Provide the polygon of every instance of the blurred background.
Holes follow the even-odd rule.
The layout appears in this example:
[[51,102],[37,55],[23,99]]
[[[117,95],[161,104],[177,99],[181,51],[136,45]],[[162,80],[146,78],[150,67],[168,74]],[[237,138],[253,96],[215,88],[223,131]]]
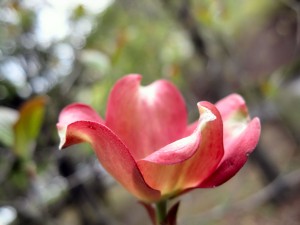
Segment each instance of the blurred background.
[[171,81],[180,89],[186,101],[191,122],[198,116],[196,103],[201,100],[216,101],[233,92],[241,93],[246,100],[251,115],[260,117],[262,124],[262,134],[259,145],[244,168],[231,180],[217,189],[199,189],[179,198],[181,203],[177,222],[182,225],[217,224],[242,224],[246,225],[259,224],[299,224],[300,218],[300,21],[300,1],[296,0],[110,0],[75,0],[71,1],[51,0],[0,0],[0,208],[0,225],[18,224],[23,225],[105,225],[126,225],[151,224],[144,208],[103,170],[89,146],[81,144],[64,151],[58,151],[59,140],[56,130],[57,117],[61,109],[68,104],[77,101],[92,105],[104,117],[108,93],[117,79],[129,73],[139,73],[143,75],[143,84],[148,84],[154,80],[163,78]]

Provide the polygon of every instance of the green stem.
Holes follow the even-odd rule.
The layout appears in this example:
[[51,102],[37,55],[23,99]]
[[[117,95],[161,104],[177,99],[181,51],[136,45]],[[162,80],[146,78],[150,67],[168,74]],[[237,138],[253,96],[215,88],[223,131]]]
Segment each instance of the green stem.
[[165,220],[167,215],[167,201],[165,200],[163,200],[157,203],[156,204],[156,213],[157,225],[164,225]]

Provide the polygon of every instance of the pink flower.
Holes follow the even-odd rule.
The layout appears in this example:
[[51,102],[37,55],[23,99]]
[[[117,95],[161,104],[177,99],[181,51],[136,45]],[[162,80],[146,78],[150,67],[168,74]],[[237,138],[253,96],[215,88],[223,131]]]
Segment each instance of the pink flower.
[[195,188],[214,187],[222,184],[236,174],[246,162],[248,156],[256,146],[260,135],[260,122],[258,118],[250,119],[246,105],[242,97],[237,94],[232,94],[214,104],[204,101],[197,104],[200,114],[199,120],[190,125],[187,124],[187,114],[184,101],[178,90],[170,83],[162,79],[147,86],[140,86],[141,75],[128,75],[117,81],[110,94],[107,107],[106,120],[102,119],[93,109],[86,105],[78,103],[72,104],[63,109],[59,117],[59,121],[57,125],[61,141],[60,148],[64,148],[77,143],[86,142],[90,143],[103,167],[120,183],[131,193],[144,202],[156,202],[162,199],[176,196]]

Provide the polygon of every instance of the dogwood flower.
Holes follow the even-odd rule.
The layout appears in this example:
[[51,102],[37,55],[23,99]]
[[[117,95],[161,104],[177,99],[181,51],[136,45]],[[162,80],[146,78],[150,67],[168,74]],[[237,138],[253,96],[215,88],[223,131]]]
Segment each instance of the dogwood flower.
[[131,193],[143,202],[150,203],[177,196],[193,189],[213,187],[223,184],[238,172],[246,162],[249,154],[253,151],[258,142],[260,134],[260,122],[258,118],[250,119],[246,105],[242,97],[237,94],[232,94],[214,104],[202,100],[197,105],[200,115],[199,120],[189,125],[187,121],[187,113],[184,100],[180,93],[173,84],[165,80],[159,80],[147,86],[140,86],[141,76],[133,74],[124,77],[117,81],[109,96],[105,120],[99,116],[97,112],[87,105],[80,103],[75,103],[68,106],[61,111],[57,126],[60,138],[60,148],[64,148],[77,143],[86,142],[90,144],[98,157],[99,161],[108,172]]

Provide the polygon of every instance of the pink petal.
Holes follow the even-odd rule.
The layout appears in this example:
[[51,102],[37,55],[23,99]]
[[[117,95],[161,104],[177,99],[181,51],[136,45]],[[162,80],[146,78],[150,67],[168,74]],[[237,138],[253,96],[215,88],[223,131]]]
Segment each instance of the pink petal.
[[221,115],[223,120],[225,120],[233,113],[238,111],[239,112],[245,115],[248,115],[248,110],[244,100],[241,96],[235,93],[233,94],[231,94],[224,98],[220,100],[215,104]]
[[[221,115],[223,121],[228,119],[232,113],[237,112],[237,111],[241,113],[243,117],[247,119],[248,114],[248,110],[245,103],[244,99],[239,95],[235,93],[234,93],[218,101],[215,105],[219,111]],[[190,135],[197,126],[198,122],[199,121],[195,121],[187,127],[186,131],[186,135]],[[226,132],[224,133],[225,137],[227,135]]]
[[260,122],[258,118],[254,118],[243,132],[232,142],[227,147],[225,155],[217,169],[214,173],[198,186],[203,188],[206,187],[213,187],[218,186],[224,183],[234,176],[243,166],[246,162],[250,153],[254,150],[258,142],[260,134]]
[[64,109],[60,115],[59,120],[58,127],[61,140],[60,146],[63,148],[81,142],[86,142],[90,143],[96,154],[100,162],[106,170],[130,192],[143,201],[147,202],[156,201],[161,197],[159,191],[154,190],[146,184],[133,158],[127,148],[113,132],[103,124],[99,123],[99,118],[91,108],[82,104],[75,104]]
[[184,136],[188,136],[192,134],[196,128],[197,128],[198,124],[199,121],[196,121],[188,125],[186,129],[185,134]]
[[200,184],[200,187],[208,187],[217,186],[222,184],[228,180],[238,172],[246,162],[249,154],[253,151],[257,144],[259,139],[260,133],[260,122],[258,118],[254,118],[251,122],[248,114],[248,110],[244,101],[242,97],[236,94],[232,94],[218,102],[216,105],[222,115],[224,127],[224,148],[225,152],[224,156],[217,169],[213,175],[207,178],[207,180]]
[[[59,136],[60,136],[60,147],[61,149],[63,144],[65,148],[66,146],[67,148],[65,141],[66,136],[65,135],[65,130],[68,125],[72,123],[80,120],[81,121],[90,121],[99,123],[103,124],[103,120],[102,119],[98,114],[98,113],[93,110],[90,106],[80,103],[74,103],[65,107],[61,112],[59,116],[59,123],[57,124]],[[74,137],[71,143],[72,144],[83,142],[82,138],[76,139]]]
[[59,120],[61,125],[67,125],[71,123],[79,120],[86,121],[92,121],[100,123],[102,123],[104,122],[102,118],[98,115],[98,113],[93,110],[90,106],[80,103],[73,103],[64,108],[61,112],[59,116]]
[[223,155],[223,147],[222,124],[220,115],[217,109],[211,104],[207,102],[198,103],[200,114],[200,119],[197,127],[193,134],[187,137],[168,145],[149,156],[141,160],[137,161],[139,167],[145,180],[152,188],[160,190],[163,196],[175,196],[187,189],[194,187],[202,181],[214,171],[218,165]]
[[157,81],[148,86],[140,87],[141,75],[129,75],[119,80],[114,87],[109,98],[106,119],[106,125],[115,132],[130,150],[135,159],[143,158],[164,146],[174,141],[183,137],[187,124],[187,113],[185,108],[185,104],[182,97],[176,88],[168,81],[162,80]]

